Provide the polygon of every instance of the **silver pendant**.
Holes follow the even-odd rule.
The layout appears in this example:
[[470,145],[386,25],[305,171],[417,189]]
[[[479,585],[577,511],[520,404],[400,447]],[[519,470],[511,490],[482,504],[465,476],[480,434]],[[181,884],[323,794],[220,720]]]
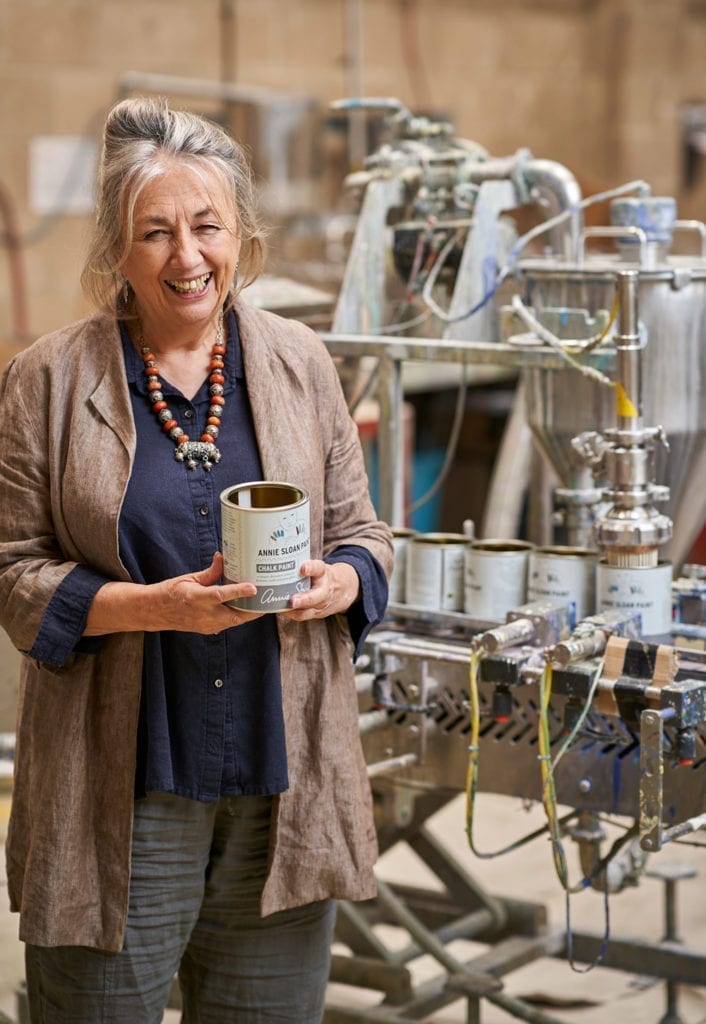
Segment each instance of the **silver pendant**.
[[199,441],[190,441],[179,445],[175,449],[175,460],[184,462],[189,470],[195,470],[199,464],[207,471],[210,471],[214,463],[218,463],[222,457],[214,443]]

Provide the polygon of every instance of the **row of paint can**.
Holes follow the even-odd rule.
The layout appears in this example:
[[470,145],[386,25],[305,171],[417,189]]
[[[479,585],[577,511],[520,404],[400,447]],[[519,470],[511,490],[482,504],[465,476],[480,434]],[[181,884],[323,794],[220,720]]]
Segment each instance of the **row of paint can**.
[[444,533],[423,533],[394,529],[395,567],[390,585],[390,600],[415,607],[445,612],[462,612],[480,621],[504,621],[508,612],[530,601],[549,600],[569,606],[572,624],[601,610],[616,609],[628,614],[641,613],[643,635],[668,632],[671,619],[671,567],[667,562],[653,568],[632,569],[612,566],[600,561],[598,553],[589,549],[564,546],[537,547],[525,541],[497,539],[473,540],[466,534]]

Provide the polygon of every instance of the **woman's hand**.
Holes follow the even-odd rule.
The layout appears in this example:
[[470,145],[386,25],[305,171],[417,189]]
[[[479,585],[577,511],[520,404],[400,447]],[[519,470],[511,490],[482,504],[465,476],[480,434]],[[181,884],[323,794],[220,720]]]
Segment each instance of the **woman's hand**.
[[360,592],[360,582],[357,572],[350,564],[343,562],[328,564],[321,560],[311,560],[303,564],[301,568],[302,575],[311,578],[311,588],[307,591],[295,594],[291,600],[291,610],[281,613],[287,617],[299,621],[323,618],[338,613],[344,612],[358,599]]
[[84,635],[90,636],[129,631],[156,631],[169,630],[213,634],[258,618],[263,613],[242,611],[228,606],[225,602],[256,595],[256,587],[250,582],[223,585],[219,582],[223,574],[223,557],[217,552],[207,569],[148,585],[115,582],[107,584],[98,591],[90,608]]

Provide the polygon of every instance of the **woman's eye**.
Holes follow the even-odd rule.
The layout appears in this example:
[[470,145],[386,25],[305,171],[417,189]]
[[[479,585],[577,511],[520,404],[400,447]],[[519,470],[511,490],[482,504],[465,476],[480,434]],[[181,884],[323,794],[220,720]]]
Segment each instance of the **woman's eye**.
[[205,233],[207,234],[214,233],[220,230],[219,225],[211,224],[198,225],[197,230],[201,233]]
[[144,239],[148,241],[153,240],[158,240],[162,238],[166,237],[166,232],[162,229],[155,229],[145,234]]

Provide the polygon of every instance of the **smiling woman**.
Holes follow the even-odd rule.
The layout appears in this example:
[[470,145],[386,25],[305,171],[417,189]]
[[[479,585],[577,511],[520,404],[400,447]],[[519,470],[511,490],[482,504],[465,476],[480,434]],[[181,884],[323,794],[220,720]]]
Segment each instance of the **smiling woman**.
[[[320,339],[302,325],[247,306],[238,291],[262,269],[263,249],[249,172],[238,145],[217,126],[156,99],[118,103],[106,119],[95,230],[82,279],[100,311],[39,340],[10,363],[2,381],[0,428],[0,623],[23,654],[21,709],[8,849],[8,887],[27,952],[27,986],[32,1018],[44,1022],[151,1024],[161,1020],[175,971],[179,972],[186,1021],[319,1023],[323,1010],[335,898],[366,899],[374,894],[375,831],[359,732],[352,655],[385,610],[392,535],[372,510],[356,426],[349,417],[334,365]],[[285,480],[310,498],[311,554],[300,566],[302,584],[278,616],[241,609],[257,591],[252,579],[224,580],[219,496],[224,489],[257,480]]]
[[204,378],[223,307],[229,295],[238,264],[240,245],[233,203],[216,174],[207,170],[200,172],[174,161],[141,189],[134,207],[132,241],[120,268],[126,279],[127,296],[132,308],[124,315],[132,314],[131,335],[140,348],[146,344],[159,360],[168,377],[190,398],[194,395]]

